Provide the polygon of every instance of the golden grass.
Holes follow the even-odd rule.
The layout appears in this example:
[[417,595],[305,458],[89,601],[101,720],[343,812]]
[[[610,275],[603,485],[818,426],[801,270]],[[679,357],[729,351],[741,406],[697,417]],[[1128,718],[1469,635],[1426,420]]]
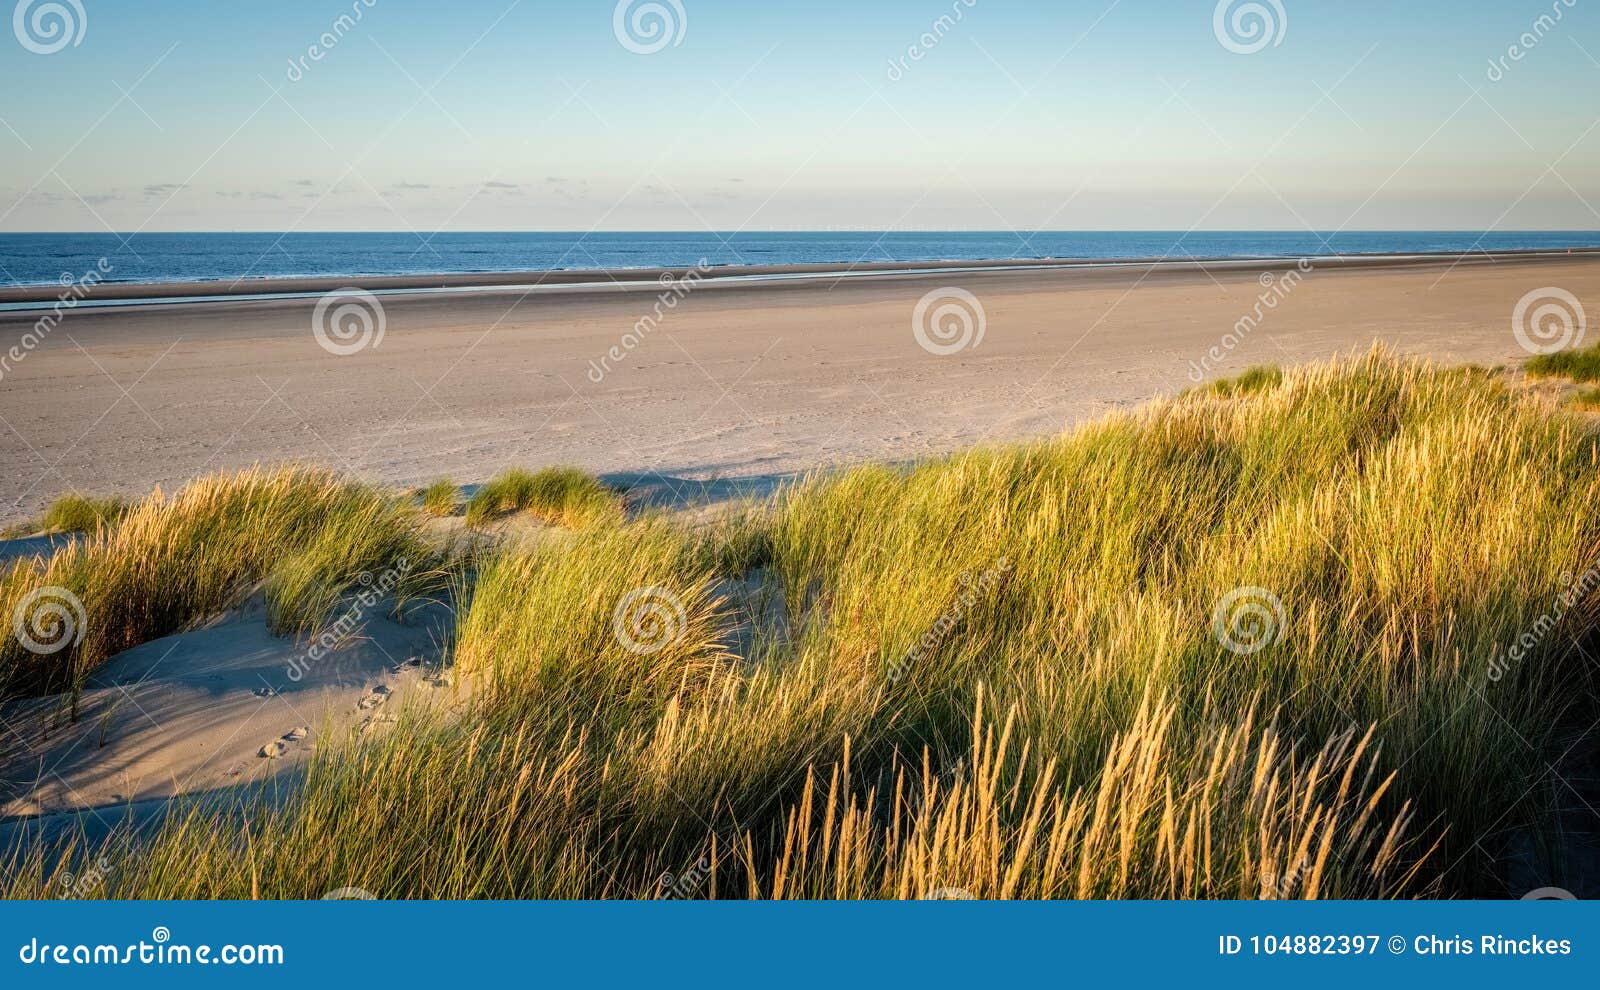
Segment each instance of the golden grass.
[[1526,362],[1525,369],[1530,376],[1539,377],[1564,376],[1581,383],[1600,381],[1600,343],[1586,348],[1561,350],[1553,353],[1536,355]]
[[615,494],[592,476],[578,469],[557,467],[531,472],[520,469],[507,470],[481,487],[466,504],[466,520],[469,525],[480,525],[504,513],[525,511],[546,522],[573,527],[582,527],[618,520],[621,515],[621,503]]
[[[1200,391],[1089,425],[1055,441],[969,452],[902,471],[873,466],[811,480],[781,495],[765,513],[702,532],[648,517],[508,546],[474,562],[459,604],[456,665],[486,686],[459,718],[413,716],[380,739],[320,747],[307,784],[287,799],[174,815],[108,880],[112,897],[310,897],[354,885],[387,897],[924,897],[954,890],[982,897],[1372,897],[1505,893],[1496,865],[1517,836],[1552,843],[1558,830],[1539,791],[1566,727],[1596,720],[1592,675],[1569,644],[1594,633],[1599,540],[1600,444],[1585,420],[1512,393],[1489,373],[1408,362],[1377,352],[1232,389]],[[80,844],[58,866],[37,849],[8,868],[12,896],[50,896],[75,861],[99,851]],[[1268,625],[1214,624],[1214,611],[1242,588]],[[779,601],[782,620],[738,630],[743,599]]]
[[98,497],[72,493],[55,500],[46,510],[38,522],[37,529],[42,531],[65,532],[91,532],[102,525],[114,524],[131,508],[127,500],[115,497]]
[[1576,410],[1584,412],[1600,412],[1600,387],[1589,387],[1578,390],[1568,400],[1569,405]]
[[80,642],[49,640],[50,652],[31,651],[13,636],[0,641],[0,694],[60,690],[78,685],[89,672],[116,653],[207,619],[238,601],[242,593],[265,580],[270,624],[280,632],[309,632],[325,618],[342,591],[374,569],[390,566],[405,553],[422,553],[412,517],[396,498],[324,471],[295,469],[218,475],[196,481],[169,499],[159,492],[133,507],[114,525],[101,527],[48,559],[22,558],[0,571],[0,609],[9,617],[25,599],[42,592],[59,601],[63,590],[81,602]]
[[427,486],[422,493],[422,503],[425,510],[433,516],[441,517],[454,515],[461,503],[460,491],[454,480],[442,478]]

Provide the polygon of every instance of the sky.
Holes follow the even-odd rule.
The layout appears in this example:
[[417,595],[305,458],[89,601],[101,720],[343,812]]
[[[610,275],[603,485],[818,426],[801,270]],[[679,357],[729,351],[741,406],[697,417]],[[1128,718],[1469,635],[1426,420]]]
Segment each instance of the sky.
[[15,11],[0,42],[0,231],[344,230],[1237,229],[1600,229],[1600,0],[1222,0],[810,0],[798,4],[722,0],[276,0],[270,3],[168,0],[0,0]]

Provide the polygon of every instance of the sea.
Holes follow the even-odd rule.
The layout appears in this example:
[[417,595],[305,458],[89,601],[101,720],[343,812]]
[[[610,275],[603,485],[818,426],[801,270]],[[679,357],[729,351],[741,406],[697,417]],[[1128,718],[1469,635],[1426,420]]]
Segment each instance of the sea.
[[165,282],[337,276],[432,274],[738,265],[1051,259],[1322,257],[1345,254],[1491,251],[1600,247],[1600,231],[1341,231],[1333,233],[1276,231],[1035,231],[873,231],[753,232],[287,232],[0,233],[0,280],[12,286],[68,284],[94,269],[104,282]]

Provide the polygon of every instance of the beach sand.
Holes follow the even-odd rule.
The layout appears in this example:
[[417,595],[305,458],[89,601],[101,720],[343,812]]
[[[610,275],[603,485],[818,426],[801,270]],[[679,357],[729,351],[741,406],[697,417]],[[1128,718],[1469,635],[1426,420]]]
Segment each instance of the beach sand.
[[[1294,262],[941,272],[784,280],[588,286],[381,295],[382,340],[347,356],[329,352],[313,333],[315,298],[74,308],[37,346],[5,364],[0,390],[0,519],[15,523],[67,489],[140,496],[214,470],[306,459],[387,483],[420,484],[443,475],[476,482],[507,466],[571,463],[611,477],[656,484],[670,497],[684,478],[705,482],[695,492],[759,492],[797,471],[867,460],[905,460],[991,441],[1054,433],[1078,421],[1191,386],[1197,373],[1222,378],[1261,363],[1294,364],[1383,342],[1441,360],[1498,364],[1528,357],[1512,332],[1512,312],[1525,293],[1555,285],[1586,301],[1600,299],[1600,257],[1330,261],[1289,277]],[[956,286],[975,296],[985,314],[982,341],[948,355],[929,353],[913,333],[914,312],[925,293]],[[0,312],[0,340],[11,346],[36,324],[39,313]],[[1254,321],[1231,347],[1224,343],[1245,316]]]

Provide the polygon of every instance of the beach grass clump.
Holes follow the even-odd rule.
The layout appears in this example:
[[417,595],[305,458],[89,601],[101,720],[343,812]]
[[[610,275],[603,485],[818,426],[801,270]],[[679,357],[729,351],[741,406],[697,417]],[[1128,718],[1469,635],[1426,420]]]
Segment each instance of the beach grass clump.
[[1567,401],[1569,406],[1581,412],[1600,412],[1600,386],[1580,389],[1571,395]]
[[621,519],[623,506],[616,494],[593,476],[576,468],[555,467],[534,471],[510,468],[482,486],[467,503],[465,515],[468,525],[480,525],[506,513],[526,512],[547,523],[578,528]]
[[128,500],[117,497],[98,497],[75,493],[70,493],[57,498],[42,514],[37,525],[37,530],[51,532],[90,532],[102,525],[113,524],[129,511],[130,505]]
[[1559,350],[1552,353],[1536,355],[1528,360],[1524,366],[1527,373],[1535,377],[1566,377],[1580,383],[1600,382],[1600,343],[1588,347]]
[[[459,605],[455,666],[481,687],[455,716],[411,714],[383,737],[320,746],[306,783],[286,798],[251,797],[242,811],[194,810],[168,818],[109,881],[110,896],[310,897],[346,885],[389,897],[1294,897],[1505,896],[1507,851],[1560,845],[1549,771],[1565,774],[1570,737],[1599,718],[1592,671],[1578,649],[1600,626],[1600,438],[1587,423],[1476,369],[1445,369],[1380,351],[1286,372],[1270,388],[1194,393],[1107,418],[1050,441],[974,450],[906,468],[868,466],[807,479],[738,521],[707,529],[653,517],[503,547],[477,562]],[[50,896],[85,845],[52,868],[42,853],[9,869],[10,896]],[[778,604],[782,620],[740,626],[752,600]]]
[[559,702],[547,717],[566,721],[573,706],[615,719],[644,705],[657,713],[664,700],[706,683],[731,659],[722,643],[724,628],[715,577],[699,560],[693,542],[679,529],[656,519],[621,527],[601,527],[567,535],[564,539],[515,546],[483,562],[457,632],[455,664],[464,674],[485,674],[500,695],[524,699],[520,704]]
[[460,490],[454,481],[448,478],[442,478],[425,487],[421,493],[422,505],[429,514],[436,517],[453,516],[461,504]]
[[[318,469],[287,469],[216,475],[196,481],[168,499],[159,492],[132,507],[113,525],[104,525],[48,558],[20,558],[0,574],[0,609],[36,614],[48,642],[27,644],[13,636],[0,643],[0,680],[10,692],[52,692],[79,684],[84,676],[117,652],[189,627],[235,604],[257,584],[264,582],[270,623],[279,632],[311,632],[325,619],[340,595],[410,554],[422,554],[413,516],[399,499]],[[68,629],[55,619],[69,617]]]
[[1206,386],[1206,391],[1213,396],[1230,397],[1255,393],[1276,386],[1282,381],[1283,373],[1280,367],[1269,365],[1253,366],[1234,378],[1217,380]]

